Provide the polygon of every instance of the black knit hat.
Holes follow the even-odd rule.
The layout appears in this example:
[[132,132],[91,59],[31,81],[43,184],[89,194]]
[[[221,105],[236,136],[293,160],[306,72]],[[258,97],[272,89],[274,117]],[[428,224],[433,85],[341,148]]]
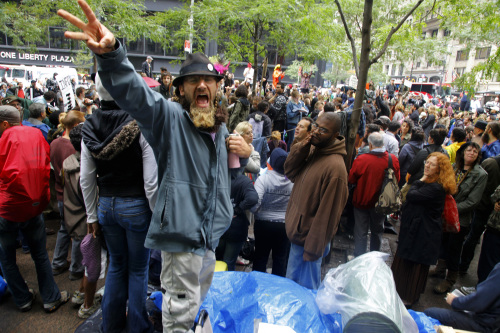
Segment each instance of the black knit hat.
[[200,53],[195,53],[193,54],[188,54],[186,60],[182,64],[180,69],[179,76],[173,80],[173,85],[176,87],[182,83],[184,77],[194,75],[203,75],[212,76],[216,77],[217,81],[221,80],[224,77],[218,73],[214,66],[210,61],[204,54]]

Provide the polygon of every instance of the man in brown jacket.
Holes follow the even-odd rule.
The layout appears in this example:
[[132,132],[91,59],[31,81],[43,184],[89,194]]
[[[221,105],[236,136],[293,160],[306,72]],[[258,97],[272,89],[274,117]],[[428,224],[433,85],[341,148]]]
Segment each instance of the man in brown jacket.
[[348,197],[348,176],[343,159],[346,154],[345,139],[339,135],[341,120],[338,114],[327,112],[320,116],[309,135],[301,142],[293,146],[285,164],[285,174],[294,184],[286,214],[286,230],[291,246],[286,277],[291,279],[303,286],[312,289],[318,289],[321,279],[321,259],[330,251],[330,243],[337,230],[341,214]]

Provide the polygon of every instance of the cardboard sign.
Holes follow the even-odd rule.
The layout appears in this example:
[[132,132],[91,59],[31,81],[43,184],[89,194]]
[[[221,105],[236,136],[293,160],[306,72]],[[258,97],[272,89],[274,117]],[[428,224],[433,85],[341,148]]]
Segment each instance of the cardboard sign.
[[71,77],[69,76],[64,76],[58,75],[56,78],[57,83],[59,87],[64,103],[64,110],[59,110],[62,111],[67,112],[73,109],[76,105],[75,97],[74,94],[71,82]]

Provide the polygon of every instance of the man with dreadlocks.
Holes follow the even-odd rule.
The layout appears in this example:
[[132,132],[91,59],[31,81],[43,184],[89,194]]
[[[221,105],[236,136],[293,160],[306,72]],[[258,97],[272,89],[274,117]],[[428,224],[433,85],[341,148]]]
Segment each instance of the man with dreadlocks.
[[133,65],[128,61],[124,48],[109,30],[99,22],[86,2],[79,0],[79,4],[88,19],[88,24],[61,9],[58,14],[83,31],[81,32],[65,32],[67,38],[86,41],[87,46],[96,54],[99,76],[105,88],[119,105],[123,107],[137,122],[141,131],[153,150],[158,166],[158,195],[145,243],[145,247],[162,250],[162,264],[161,283],[163,294],[162,314],[163,330],[167,332],[185,332],[192,327],[200,306],[210,287],[215,266],[215,250],[222,235],[231,223],[233,212],[230,196],[230,176],[228,164],[228,154],[233,153],[242,158],[249,158],[251,149],[241,136],[229,136],[225,123],[227,115],[216,99],[216,92],[222,77],[204,54],[189,54],[180,69],[180,75],[173,81],[177,102],[168,101],[148,87],[143,79],[135,73]]

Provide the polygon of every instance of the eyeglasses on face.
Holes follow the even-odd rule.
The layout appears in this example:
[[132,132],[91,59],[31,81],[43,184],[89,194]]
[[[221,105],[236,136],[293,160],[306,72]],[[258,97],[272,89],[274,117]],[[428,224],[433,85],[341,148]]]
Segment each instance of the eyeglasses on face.
[[321,134],[325,134],[330,132],[325,128],[321,127],[320,127],[316,124],[312,124],[312,130],[316,130]]

